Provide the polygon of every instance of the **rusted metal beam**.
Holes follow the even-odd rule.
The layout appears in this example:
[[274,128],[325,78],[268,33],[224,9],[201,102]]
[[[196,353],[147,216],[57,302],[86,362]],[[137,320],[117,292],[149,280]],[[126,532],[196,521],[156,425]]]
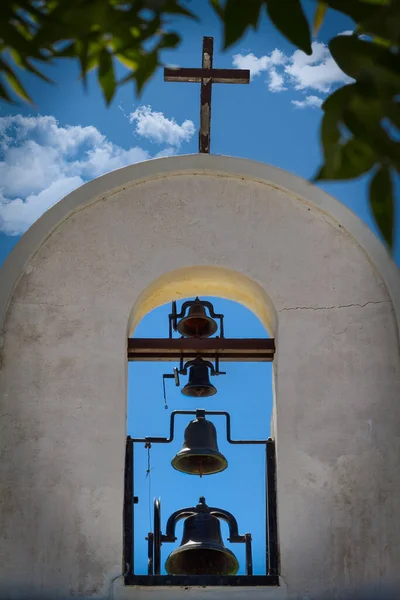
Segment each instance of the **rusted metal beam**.
[[243,69],[213,69],[211,70],[199,68],[175,68],[169,67],[164,69],[164,82],[184,82],[201,83],[203,78],[211,78],[212,83],[247,84],[250,82],[250,71]]
[[198,357],[213,359],[217,355],[220,361],[229,362],[270,362],[274,359],[275,347],[275,342],[273,338],[249,339],[226,338],[222,339],[216,338],[199,339],[195,338],[179,338],[175,339],[163,338],[128,338],[127,346],[128,361],[163,361],[174,362],[179,361],[181,357],[185,360],[189,360]]
[[[212,86],[212,81],[209,74],[201,80],[200,107],[200,118],[199,141],[199,153],[210,153],[211,110]],[[213,37],[203,37],[202,62],[202,69],[206,71],[211,71],[213,66]]]

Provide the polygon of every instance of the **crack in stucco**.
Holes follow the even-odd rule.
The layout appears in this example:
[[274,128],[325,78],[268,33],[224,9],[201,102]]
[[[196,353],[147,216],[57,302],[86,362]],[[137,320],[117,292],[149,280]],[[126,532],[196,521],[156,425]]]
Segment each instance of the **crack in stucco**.
[[358,303],[354,303],[346,305],[330,306],[317,307],[307,306],[285,307],[277,311],[280,312],[285,311],[304,310],[312,310],[316,311],[321,310],[328,310],[344,308],[355,307],[359,307],[363,308],[371,304],[389,304],[391,300],[382,300],[380,301],[369,301],[363,304]]

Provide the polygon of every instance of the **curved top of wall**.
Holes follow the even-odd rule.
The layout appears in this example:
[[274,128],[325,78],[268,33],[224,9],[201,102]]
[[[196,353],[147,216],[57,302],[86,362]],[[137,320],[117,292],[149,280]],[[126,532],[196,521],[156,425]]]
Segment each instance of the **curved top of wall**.
[[317,187],[294,175],[266,164],[239,158],[200,154],[157,159],[135,164],[109,173],[82,186],[49,209],[24,235],[7,258],[0,272],[2,281],[0,289],[0,323],[2,323],[14,290],[30,259],[56,228],[72,214],[113,192],[135,182],[161,178],[182,173],[226,175],[252,181],[257,181],[282,190],[320,211],[328,214],[344,228],[351,237],[357,241],[378,271],[386,287],[393,304],[399,329],[400,325],[400,279],[398,270],[384,246],[366,225],[353,213],[336,199]]

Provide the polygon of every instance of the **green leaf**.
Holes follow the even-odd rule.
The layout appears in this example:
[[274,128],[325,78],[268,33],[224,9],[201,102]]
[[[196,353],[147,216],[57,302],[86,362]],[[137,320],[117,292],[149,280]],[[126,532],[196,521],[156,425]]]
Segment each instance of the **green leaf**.
[[5,101],[11,103],[12,103],[12,100],[7,90],[0,80],[0,98]]
[[99,58],[98,79],[104,95],[107,105],[109,105],[114,95],[116,88],[116,82],[113,63],[112,57],[110,53],[104,48],[100,53]]
[[263,6],[264,0],[246,0],[245,7],[244,9],[243,3],[236,0],[227,0],[223,13],[224,27],[225,25],[224,36],[224,47],[225,49],[230,46],[238,40],[250,26],[256,29],[259,21],[261,8]]
[[[199,20],[198,16],[194,13],[190,11],[187,7],[182,6],[177,0],[167,0],[161,7],[160,12],[171,14],[175,14],[182,15],[197,21]],[[159,1],[154,2],[154,0],[147,0],[147,4],[148,3],[153,5],[152,9],[157,11],[157,4],[159,7]]]
[[329,48],[334,59],[340,68],[348,75],[359,81],[376,87],[385,86],[397,93],[400,88],[400,57],[381,45],[375,44],[371,42],[359,39],[355,36],[345,36],[341,35],[332,39],[329,43]]
[[351,179],[359,177],[370,170],[375,164],[377,157],[376,153],[366,144],[356,138],[352,138],[342,145],[336,145],[328,155],[325,155],[325,163],[316,177],[317,180],[324,179]]
[[51,84],[55,83],[54,81],[45,75],[38,69],[34,66],[30,60],[21,55],[13,49],[10,50],[10,55],[16,65],[23,69],[24,69],[31,73],[35,75],[44,81]]
[[321,140],[323,147],[325,162],[330,165],[335,163],[335,156],[341,135],[340,131],[338,115],[333,111],[327,111],[323,116],[321,127]]
[[400,40],[400,29],[399,25],[400,11],[400,3],[396,0],[324,0],[328,5],[337,11],[350,17],[360,26],[360,31],[381,37],[381,38],[390,40],[397,45]]
[[224,10],[220,2],[220,0],[209,0],[212,7],[216,13],[218,17],[222,20],[224,19]]
[[315,37],[318,33],[321,27],[324,20],[327,9],[328,8],[326,3],[321,1],[319,1],[317,5],[316,11],[314,17],[313,30],[313,34]]
[[31,104],[33,104],[33,102],[20,81],[12,69],[7,63],[0,59],[0,72],[3,71],[6,80],[8,84],[17,96],[21,97],[22,99]]
[[139,62],[138,64],[139,58],[138,53],[128,52],[130,51],[126,51],[122,53],[117,53],[116,56],[121,63],[126,67],[134,71],[138,68],[139,64]]
[[81,40],[77,40],[75,43],[75,51],[76,55],[79,60],[81,70],[80,74],[85,87],[87,80],[86,78],[89,68],[88,69],[90,55],[89,54],[89,47],[90,45],[88,39]]
[[311,41],[311,37],[309,25],[302,8],[300,0],[266,0],[267,4],[267,9],[270,19],[280,32],[291,42],[308,55],[312,55]]
[[380,102],[377,100],[353,97],[350,105],[343,112],[343,122],[351,133],[361,141],[372,149],[373,148],[376,154],[386,161],[390,161],[393,165],[400,170],[400,144],[391,138],[389,134],[382,125],[387,113],[387,107],[385,102]]
[[396,128],[400,130],[400,104],[395,102],[389,104],[386,108],[386,113],[388,118],[393,124]]
[[391,175],[388,165],[382,165],[371,180],[369,190],[369,198],[371,209],[378,227],[383,237],[391,250],[393,246],[394,218],[394,208],[393,189]]
[[351,97],[354,92],[354,85],[347,85],[337,90],[326,99],[322,106],[324,113],[321,125],[321,139],[325,161],[325,165],[316,178],[329,178],[330,173],[335,174],[337,166],[340,161],[338,154],[340,147],[339,145],[341,137],[341,126],[343,122],[343,113],[348,104]]
[[166,33],[162,38],[159,45],[159,49],[168,48],[174,48],[179,44],[181,39],[179,35],[175,33]]
[[158,58],[158,52],[155,50],[141,58],[138,69],[134,72],[134,78],[136,83],[137,93],[140,94],[142,90],[144,85],[153,74],[156,69],[159,65]]
[[380,5],[389,6],[391,2],[391,0],[359,0],[367,4],[371,4]]
[[324,0],[328,5],[337,11],[342,13],[352,18],[356,23],[363,22],[365,18],[370,18],[376,14],[378,10],[381,10],[381,6],[377,6],[373,3],[365,2],[361,0]]

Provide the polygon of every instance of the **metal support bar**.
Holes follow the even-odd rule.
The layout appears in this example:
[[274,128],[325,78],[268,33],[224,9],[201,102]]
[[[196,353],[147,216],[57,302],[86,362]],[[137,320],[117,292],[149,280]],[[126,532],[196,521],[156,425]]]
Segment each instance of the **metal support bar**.
[[133,468],[134,462],[133,449],[133,440],[128,436],[126,441],[125,464],[124,489],[123,525],[123,572],[126,577],[133,573],[134,557],[134,529],[133,504],[135,500],[134,491]]
[[133,443],[170,443],[174,440],[175,417],[177,415],[193,415],[197,412],[192,410],[193,411],[176,410],[171,413],[170,418],[170,433],[169,438],[161,437],[155,437],[135,438],[131,438]]
[[154,534],[151,532],[149,532],[147,537],[148,543],[148,575],[150,576],[154,574],[153,568],[154,546]]
[[253,574],[252,551],[252,539],[251,534],[247,533],[245,535],[245,541],[246,547],[245,545],[246,557],[246,575],[248,576],[252,576]]
[[133,575],[126,579],[126,585],[130,585],[154,587],[158,586],[179,587],[181,588],[195,586],[229,586],[233,587],[237,586],[250,587],[272,586],[279,587],[279,576],[257,575],[250,576],[244,575],[238,575],[234,576],[230,575],[225,576],[217,575],[161,575],[157,576],[139,575]]
[[206,338],[128,338],[127,343],[127,353],[128,361],[161,361],[178,362],[182,359],[186,361],[198,357],[215,360],[216,355],[220,362],[272,362],[275,351],[275,342],[273,338],[248,339]]
[[226,420],[226,431],[228,444],[262,444],[266,445],[273,440],[268,439],[262,440],[233,440],[231,437],[231,425],[230,414],[225,411],[207,411],[203,409],[199,409],[195,410],[177,410],[172,412],[170,416],[170,433],[169,438],[163,437],[153,437],[149,436],[144,438],[131,438],[132,442],[137,443],[170,443],[174,440],[175,420],[175,415],[194,415],[198,418],[203,418],[207,415],[220,416],[225,416]]
[[267,513],[266,517],[267,557],[267,575],[278,575],[279,569],[278,540],[277,517],[277,504],[276,481],[276,466],[275,443],[273,440],[268,440],[266,447],[266,503]]
[[160,500],[155,499],[154,504],[154,575],[160,575],[161,563],[161,540],[162,536],[161,531],[161,511]]

